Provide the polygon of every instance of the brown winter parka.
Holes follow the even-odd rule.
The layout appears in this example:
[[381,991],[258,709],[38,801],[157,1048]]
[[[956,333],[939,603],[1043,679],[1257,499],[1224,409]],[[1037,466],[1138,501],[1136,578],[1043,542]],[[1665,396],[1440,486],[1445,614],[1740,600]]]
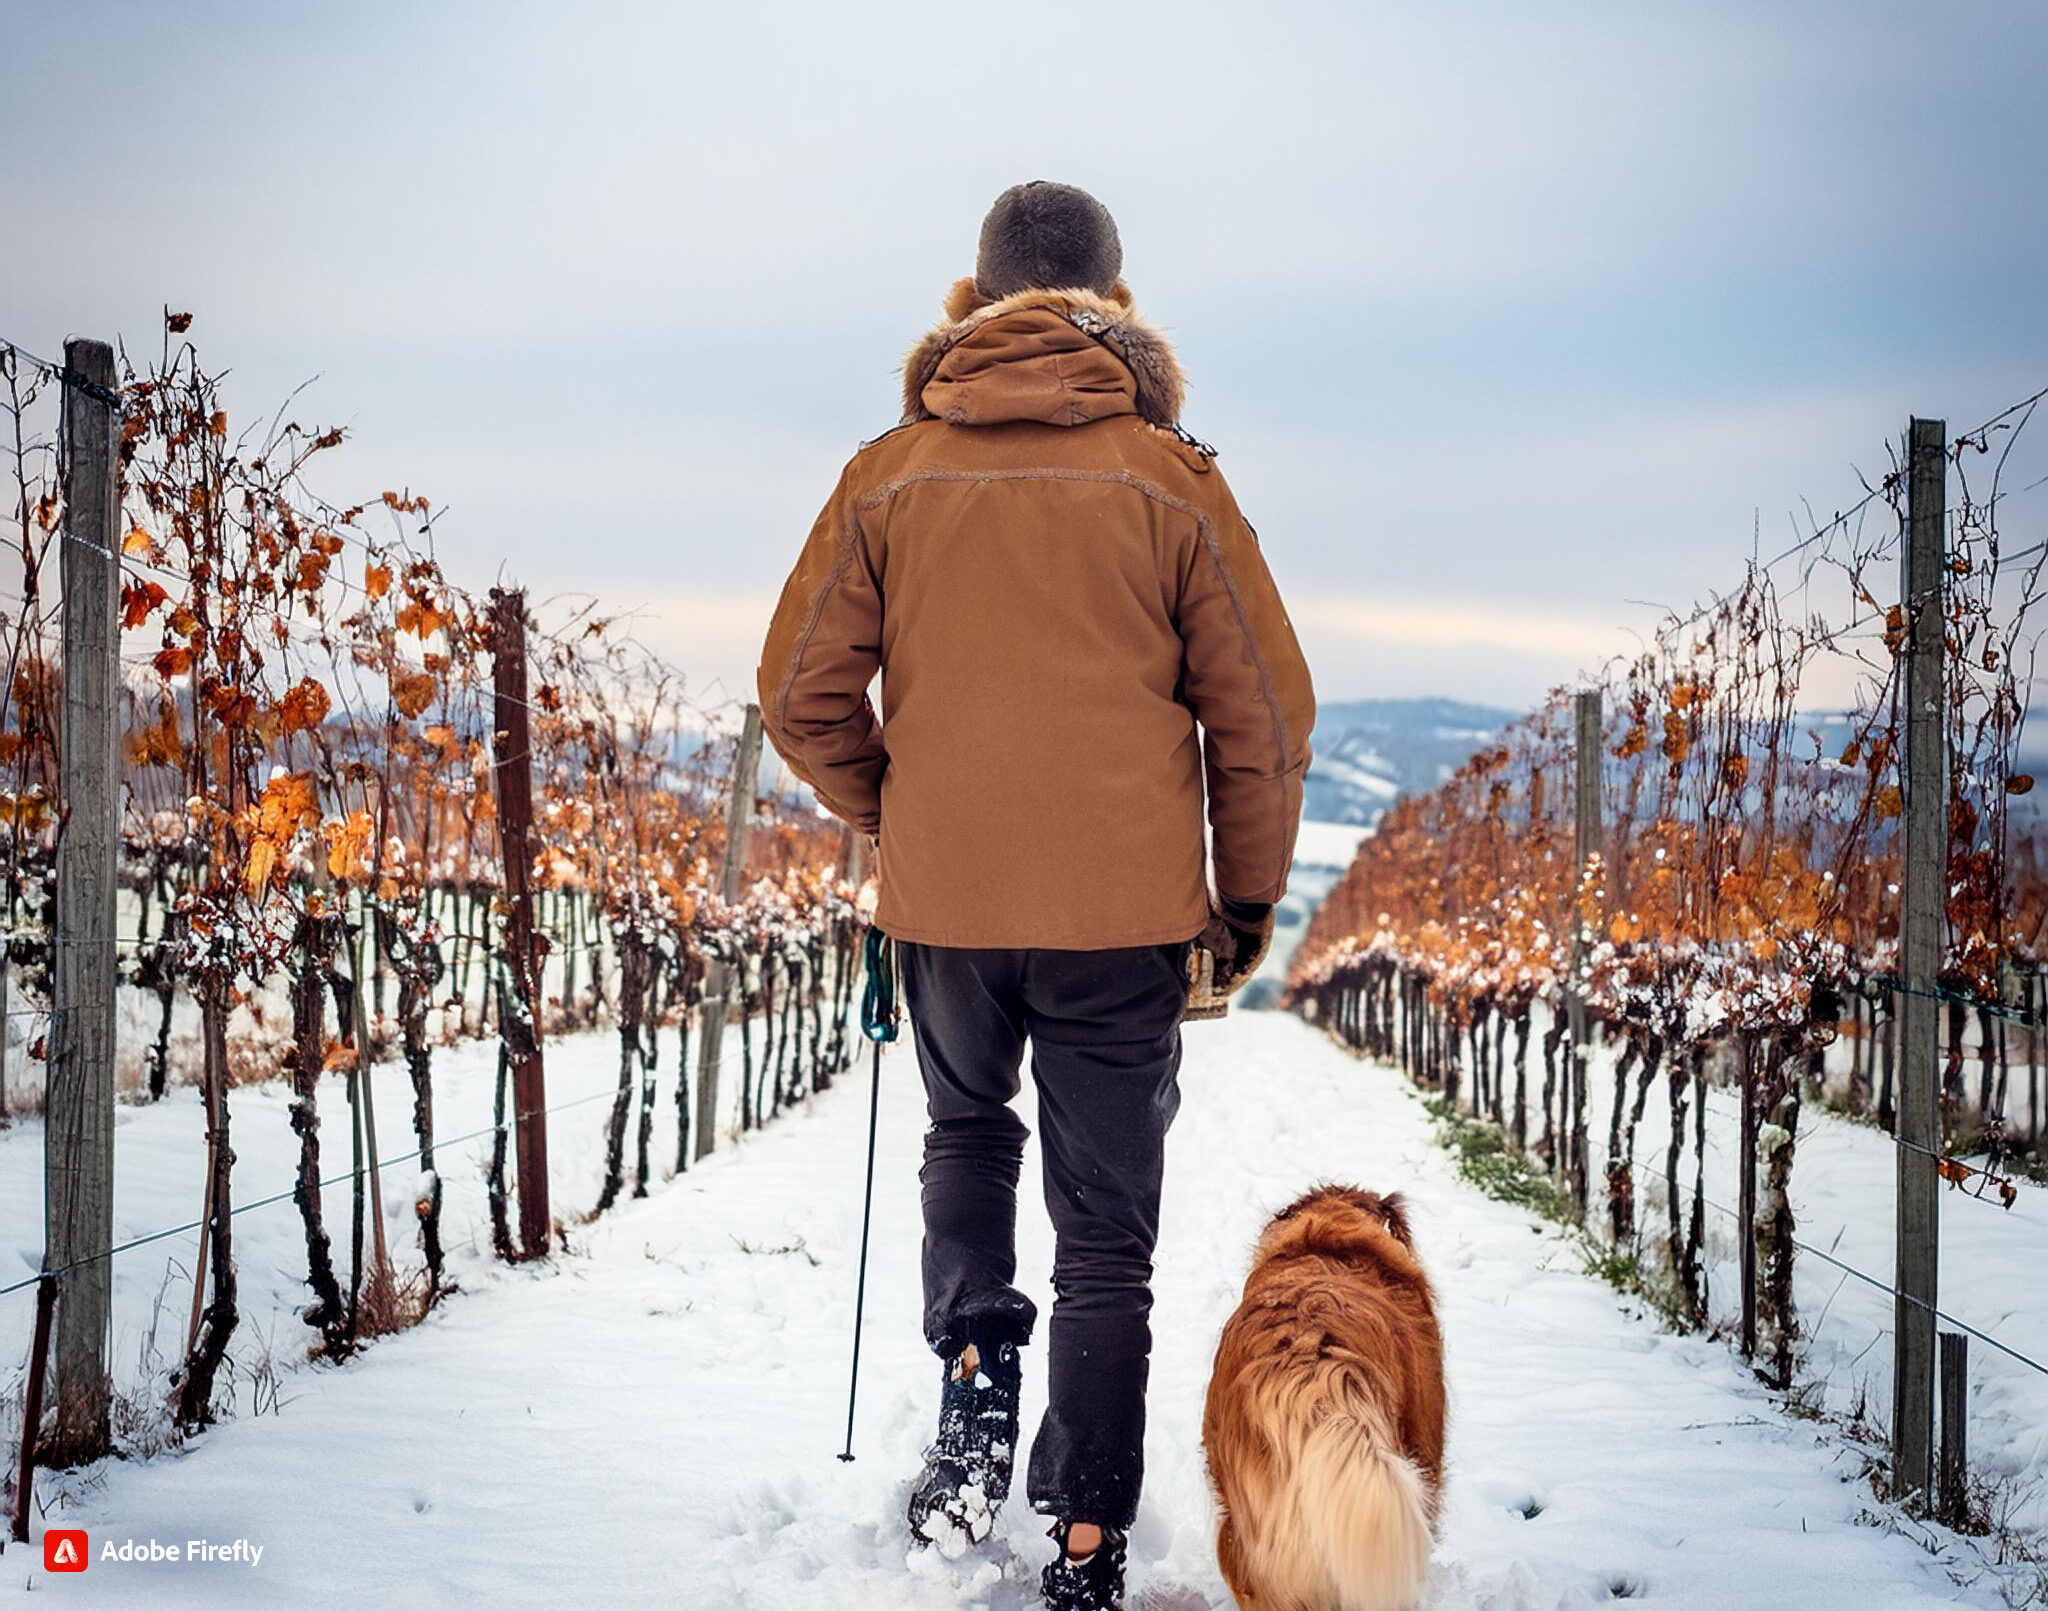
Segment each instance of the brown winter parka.
[[[947,299],[947,317],[906,359],[904,423],[856,452],[818,518],[773,613],[757,674],[764,730],[778,752],[830,812],[879,840],[877,926],[895,938],[945,946],[1091,949],[1177,942],[1195,936],[1209,915],[1204,795],[1217,894],[1241,902],[1276,902],[1287,887],[1315,707],[1310,675],[1258,543],[1209,451],[1178,428],[1182,375],[1164,338],[1134,314],[1128,291],[1031,290],[988,303],[963,279]],[[867,690],[881,672],[880,721]]]

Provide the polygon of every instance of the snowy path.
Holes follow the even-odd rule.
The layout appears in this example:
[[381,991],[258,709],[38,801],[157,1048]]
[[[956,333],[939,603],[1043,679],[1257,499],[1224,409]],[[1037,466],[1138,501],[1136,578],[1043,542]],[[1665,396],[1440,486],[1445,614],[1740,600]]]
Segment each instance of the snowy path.
[[[868,1096],[864,1067],[813,1105],[583,1232],[552,1270],[486,1272],[421,1328],[340,1369],[296,1373],[281,1414],[229,1421],[176,1457],[114,1467],[55,1523],[104,1537],[262,1544],[260,1564],[94,1565],[86,1578],[46,1578],[39,1553],[8,1552],[0,1582],[82,1604],[232,1607],[519,1605],[921,1611],[1034,1605],[1037,1564],[1051,1548],[1019,1485],[987,1550],[955,1560],[906,1552],[899,1511],[935,1405],[938,1365],[917,1334],[921,1092],[907,1043],[887,1060],[855,1464],[840,1463]],[[1455,1181],[1415,1096],[1394,1073],[1352,1060],[1292,1017],[1253,1013],[1188,1029],[1183,1108],[1173,1131],[1159,1262],[1146,1499],[1133,1536],[1132,1605],[1174,1611],[1232,1605],[1215,1570],[1198,1428],[1210,1354],[1263,1218],[1314,1178],[1335,1177],[1411,1194],[1420,1249],[1439,1286],[1453,1382],[1452,1467],[1434,1603],[1445,1610],[1554,1611],[1626,1597],[1667,1607],[1895,1608],[1999,1603],[1988,1587],[1956,1590],[1936,1561],[1897,1536],[1853,1521],[1867,1497],[1850,1458],[1776,1411],[1717,1342],[1669,1336],[1624,1313],[1549,1230]],[[1021,1276],[1048,1313],[1050,1238],[1039,1202],[1034,1138],[1020,1229]],[[1026,1349],[1026,1434],[1043,1402],[1043,1351]]]

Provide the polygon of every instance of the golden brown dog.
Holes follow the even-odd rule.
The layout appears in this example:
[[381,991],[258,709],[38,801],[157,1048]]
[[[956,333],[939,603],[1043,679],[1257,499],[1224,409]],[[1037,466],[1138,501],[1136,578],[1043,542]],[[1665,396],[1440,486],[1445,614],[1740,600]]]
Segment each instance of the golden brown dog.
[[1243,1611],[1404,1611],[1418,1603],[1425,1584],[1441,1486],[1445,1409],[1441,1343],[1430,1284],[1414,1255],[1403,1200],[1332,1183],[1314,1188],[1274,1216],[1259,1238],[1240,1304],[1224,1328],[1215,1357],[1203,1422],[1203,1445],[1222,1515],[1217,1547],[1221,1571]]

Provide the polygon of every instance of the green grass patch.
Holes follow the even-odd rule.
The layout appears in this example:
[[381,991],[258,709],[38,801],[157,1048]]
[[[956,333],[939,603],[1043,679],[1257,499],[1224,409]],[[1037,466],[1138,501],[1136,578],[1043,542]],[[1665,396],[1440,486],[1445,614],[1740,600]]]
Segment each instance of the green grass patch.
[[1436,1140],[1451,1154],[1458,1176],[1493,1199],[1521,1207],[1555,1223],[1571,1234],[1587,1271],[1623,1293],[1639,1298],[1677,1332],[1694,1329],[1681,1286],[1668,1272],[1647,1265],[1640,1251],[1607,1243],[1587,1230],[1577,1199],[1534,1158],[1513,1148],[1502,1127],[1460,1111],[1441,1097],[1424,1099],[1436,1126]]
[[1504,1130],[1490,1122],[1470,1116],[1440,1097],[1426,1099],[1425,1105],[1437,1125],[1436,1141],[1451,1153],[1459,1176],[1492,1198],[1521,1207],[1566,1226],[1577,1227],[1582,1220],[1576,1199],[1532,1157],[1513,1149]]
[[1624,1293],[1638,1298],[1661,1317],[1668,1328],[1677,1333],[1696,1329],[1682,1288],[1668,1270],[1646,1263],[1639,1250],[1623,1249],[1598,1240],[1581,1230],[1582,1253],[1587,1271]]

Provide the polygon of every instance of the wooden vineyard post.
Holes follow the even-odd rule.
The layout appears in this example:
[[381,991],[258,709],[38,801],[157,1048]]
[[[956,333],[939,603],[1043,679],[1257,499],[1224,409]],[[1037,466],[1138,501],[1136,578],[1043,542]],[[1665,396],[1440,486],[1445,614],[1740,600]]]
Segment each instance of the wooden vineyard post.
[[1968,1520],[1967,1472],[1967,1364],[1968,1336],[1962,1333],[1941,1332],[1939,1340],[1940,1394],[1940,1440],[1936,1503],[1936,1516],[1950,1527],[1960,1529]]
[[[738,902],[741,894],[762,737],[761,715],[758,705],[748,703],[745,708],[742,731],[739,738],[727,807],[727,833],[721,879],[721,897],[729,906]],[[707,967],[702,1000],[695,1155],[701,1161],[715,1146],[719,1095],[719,1068],[723,1032],[728,1009],[729,969],[724,959],[716,959]]]
[[1935,994],[1944,945],[1948,799],[1943,718],[1946,422],[1914,418],[1909,425],[1907,525],[1901,595],[1908,629],[1905,677],[1903,908],[1900,951],[1900,1062],[1896,1125],[1896,1244],[1892,1444],[1894,1497],[1928,1493],[1931,1480],[1938,1258],[1939,1006]]
[[1571,983],[1567,998],[1571,1046],[1567,1062],[1568,1088],[1561,1109],[1561,1123],[1566,1124],[1568,1175],[1581,1210],[1587,1203],[1588,1179],[1585,1103],[1591,1031],[1583,974],[1591,936],[1578,905],[1578,887],[1588,861],[1602,850],[1602,769],[1603,695],[1599,689],[1580,692],[1575,701],[1575,850],[1578,871],[1573,881],[1574,904],[1571,953]]
[[24,1403],[21,1440],[18,1452],[17,1482],[9,1532],[13,1542],[26,1543],[29,1538],[29,1519],[32,1506],[34,1472],[42,1410],[43,1385],[47,1367],[52,1316],[57,1294],[57,1277],[45,1271],[38,1283],[28,1374],[24,1386]]
[[[2025,1039],[2029,1090],[2027,1135],[2037,1148],[2043,1141],[2040,1100],[2040,1058],[2039,975],[2030,971],[2024,981]],[[4,988],[6,974],[0,970],[0,988]],[[0,966],[4,966],[4,953],[0,953]],[[0,1073],[0,1081],[4,1081],[4,1073]]]
[[121,709],[118,421],[113,351],[106,343],[78,338],[65,343],[62,474],[65,507],[61,561],[64,659],[61,764],[64,811],[58,842],[54,986],[46,1112],[46,1271],[60,1273],[56,1335],[56,1420],[48,1455],[54,1465],[82,1464],[108,1452],[110,1434],[110,1387],[106,1342],[110,1330],[114,1107],[119,742]]
[[494,750],[498,815],[507,917],[506,943],[516,1014],[499,1026],[511,1060],[522,1254],[529,1259],[547,1255],[551,1223],[548,1183],[545,1082],[542,1049],[542,977],[532,887],[534,857],[531,742],[528,716],[525,600],[522,590],[491,590],[494,661]]
[[1758,1327],[1756,1219],[1759,1115],[1758,1106],[1758,1050],[1754,1037],[1746,1033],[1739,1037],[1740,1057],[1740,1148],[1738,1197],[1737,1201],[1741,1298],[1740,1346],[1745,1359],[1755,1360]]

